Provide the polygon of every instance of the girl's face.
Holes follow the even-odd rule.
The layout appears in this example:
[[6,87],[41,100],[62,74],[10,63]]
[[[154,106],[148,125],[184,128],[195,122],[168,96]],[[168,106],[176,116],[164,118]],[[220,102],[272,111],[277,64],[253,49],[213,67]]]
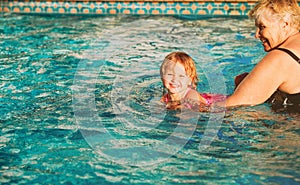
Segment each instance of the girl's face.
[[269,51],[274,48],[275,48],[285,41],[283,40],[287,39],[285,38],[284,33],[282,27],[284,24],[284,22],[280,20],[275,19],[267,13],[263,13],[260,17],[260,19],[258,20],[256,20],[256,26],[257,28],[255,36],[256,38],[260,39],[263,45],[265,51]]
[[173,62],[174,61],[168,61],[164,67],[164,72],[163,70],[162,78],[163,84],[170,94],[177,94],[181,96],[181,98],[183,98],[182,96],[184,96],[188,88],[191,84],[191,82],[192,82],[190,78],[186,73],[184,66],[182,64]]

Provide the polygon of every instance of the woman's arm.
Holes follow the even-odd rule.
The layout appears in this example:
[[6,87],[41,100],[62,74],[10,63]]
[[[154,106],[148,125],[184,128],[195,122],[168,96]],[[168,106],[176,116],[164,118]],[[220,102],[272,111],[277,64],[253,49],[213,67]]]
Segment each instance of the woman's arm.
[[282,52],[274,50],[268,53],[254,68],[245,78],[239,85],[236,89],[233,94],[226,99],[226,102],[223,102],[223,106],[225,105],[226,107],[242,105],[255,105],[260,104],[266,101],[279,87],[285,80],[286,78],[285,74],[287,70],[284,61],[286,58]]

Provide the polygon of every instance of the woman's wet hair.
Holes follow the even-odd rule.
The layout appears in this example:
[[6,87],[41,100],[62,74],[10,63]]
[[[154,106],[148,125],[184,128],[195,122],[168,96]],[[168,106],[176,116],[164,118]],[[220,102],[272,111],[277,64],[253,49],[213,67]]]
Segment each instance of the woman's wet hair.
[[249,13],[249,17],[251,18],[260,19],[260,16],[264,13],[268,13],[268,15],[273,16],[278,20],[282,20],[290,23],[291,27],[293,27],[299,30],[300,30],[300,8],[298,4],[297,0],[261,0],[256,5]]

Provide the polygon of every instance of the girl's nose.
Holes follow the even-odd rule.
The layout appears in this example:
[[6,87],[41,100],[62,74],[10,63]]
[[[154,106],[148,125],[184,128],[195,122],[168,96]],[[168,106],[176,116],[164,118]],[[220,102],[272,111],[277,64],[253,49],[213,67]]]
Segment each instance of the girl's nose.
[[178,80],[178,76],[177,75],[173,75],[171,80],[172,82],[176,82]]
[[176,81],[176,77],[174,76],[172,76],[171,81],[174,82]]

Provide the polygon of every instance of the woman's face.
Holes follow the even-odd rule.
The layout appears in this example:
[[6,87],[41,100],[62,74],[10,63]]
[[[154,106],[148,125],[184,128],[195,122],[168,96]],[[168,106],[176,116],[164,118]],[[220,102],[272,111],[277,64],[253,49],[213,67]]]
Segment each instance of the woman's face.
[[191,84],[191,80],[189,76],[187,75],[184,67],[182,64],[173,62],[174,61],[168,61],[164,67],[164,70],[162,76],[162,80],[165,87],[166,89],[167,87],[168,92],[172,94],[181,94],[181,95],[185,94],[187,89]]
[[257,38],[261,41],[265,51],[269,51],[274,48],[278,46],[286,40],[285,35],[283,31],[283,27],[284,23],[282,20],[275,19],[274,16],[273,16],[268,13],[262,13],[259,19],[256,19],[256,26],[257,28],[255,36]]

